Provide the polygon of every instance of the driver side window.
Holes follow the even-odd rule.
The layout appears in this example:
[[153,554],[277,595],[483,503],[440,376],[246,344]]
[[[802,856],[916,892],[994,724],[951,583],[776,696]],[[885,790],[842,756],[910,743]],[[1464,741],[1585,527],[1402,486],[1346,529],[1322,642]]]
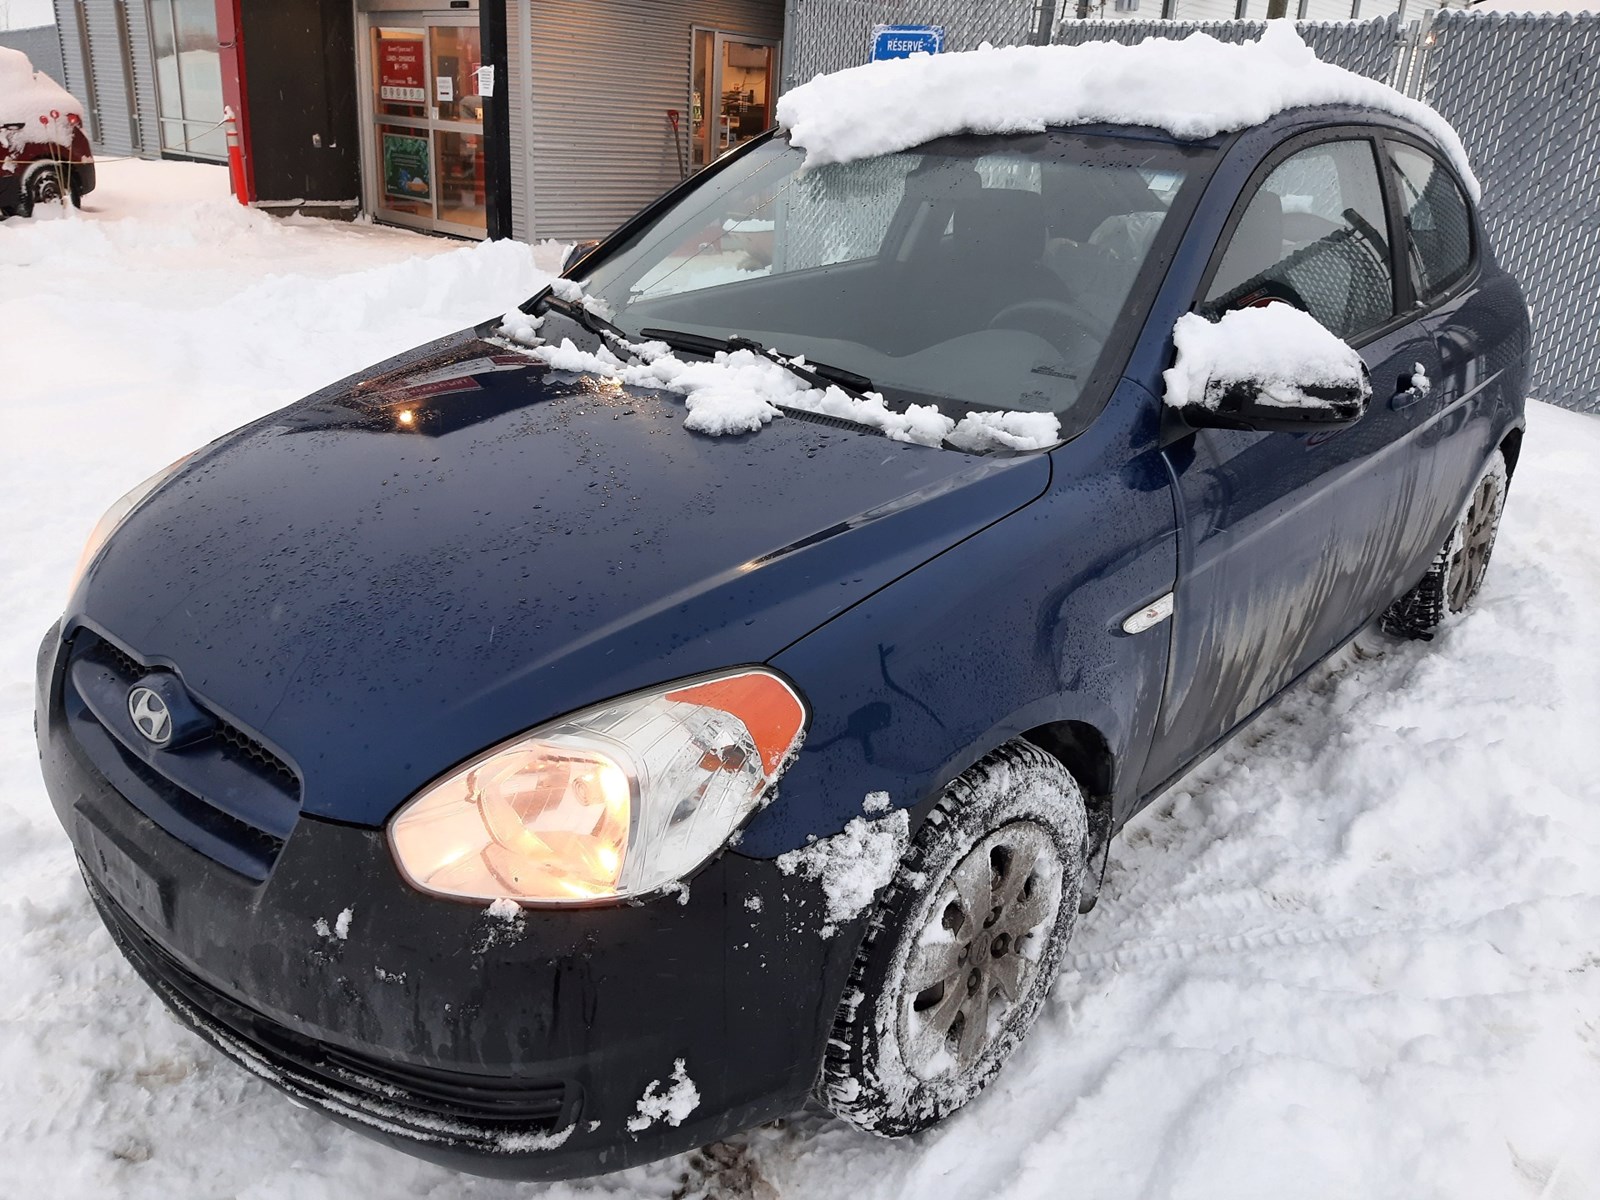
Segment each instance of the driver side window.
[[1394,288],[1385,204],[1373,145],[1365,139],[1323,142],[1296,153],[1277,165],[1257,189],[1232,235],[1202,308],[1210,315],[1274,301],[1284,301],[1308,312],[1337,336],[1349,340],[1394,316]]

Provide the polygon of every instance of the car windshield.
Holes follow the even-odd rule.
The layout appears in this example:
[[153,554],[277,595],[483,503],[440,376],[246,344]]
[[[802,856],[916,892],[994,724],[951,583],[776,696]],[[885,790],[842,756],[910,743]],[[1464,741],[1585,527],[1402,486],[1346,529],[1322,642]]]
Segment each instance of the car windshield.
[[1118,330],[1127,330],[1154,286],[1152,264],[1170,260],[1170,243],[1181,231],[1212,150],[1151,139],[1055,131],[1011,137],[952,137],[907,152],[805,169],[802,153],[777,136],[720,167],[650,221],[604,251],[579,280],[631,340],[666,339],[678,349],[704,352],[731,337],[744,337],[882,393],[892,407],[931,403],[956,420],[975,410],[1057,413],[1064,438],[1083,427],[1105,396],[1096,379],[1120,368]]

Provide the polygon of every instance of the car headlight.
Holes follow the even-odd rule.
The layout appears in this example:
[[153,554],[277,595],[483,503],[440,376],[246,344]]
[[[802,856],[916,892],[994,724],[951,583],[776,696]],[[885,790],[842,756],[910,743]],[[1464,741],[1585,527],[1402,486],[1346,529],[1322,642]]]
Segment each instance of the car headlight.
[[92,529],[72,576],[68,596],[74,594],[86,570],[105,543],[135,509],[176,473],[194,455],[190,452],[136,486],[110,506]]
[[771,671],[743,668],[639,693],[578,712],[496,746],[421,791],[395,814],[388,829],[393,856],[409,884],[443,896],[544,905],[580,904],[648,895],[679,881],[714,856],[763,801],[801,743],[808,715],[796,690]]

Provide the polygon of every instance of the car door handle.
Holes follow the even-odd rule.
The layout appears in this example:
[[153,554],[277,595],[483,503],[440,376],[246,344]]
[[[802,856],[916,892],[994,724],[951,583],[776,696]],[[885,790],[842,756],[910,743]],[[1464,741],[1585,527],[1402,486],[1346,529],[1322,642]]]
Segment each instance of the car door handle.
[[1398,412],[1421,400],[1431,392],[1432,384],[1422,363],[1414,363],[1412,370],[1401,375],[1397,381],[1397,390],[1390,402],[1390,408]]

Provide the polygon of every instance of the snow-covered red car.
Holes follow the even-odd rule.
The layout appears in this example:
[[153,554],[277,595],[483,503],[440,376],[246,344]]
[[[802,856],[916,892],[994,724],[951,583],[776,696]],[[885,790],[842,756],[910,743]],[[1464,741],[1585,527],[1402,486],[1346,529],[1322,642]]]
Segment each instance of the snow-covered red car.
[[43,73],[35,71],[29,59],[19,51],[0,46],[0,215],[30,216],[38,205],[69,199],[76,206],[95,186],[95,165],[80,105],[68,92]]
[[[1467,154],[1438,114],[1380,84],[1318,62],[1285,23],[1257,43],[1015,48],[882,63],[812,80],[779,101],[780,124],[658,201],[518,309],[373,367],[223,437],[137,487],[95,529],[62,619],[40,648],[36,728],[46,784],[103,919],[127,957],[184,1023],[299,1101],[413,1153],[484,1173],[547,1178],[600,1173],[712,1142],[817,1100],[855,1127],[891,1137],[923,1130],[979,1096],[1035,1021],[1119,829],[1198,761],[1371,621],[1422,638],[1467,606],[1483,579],[1522,438],[1530,327],[1523,295],[1486,240]],[[761,237],[734,257],[718,240],[732,229]]]

